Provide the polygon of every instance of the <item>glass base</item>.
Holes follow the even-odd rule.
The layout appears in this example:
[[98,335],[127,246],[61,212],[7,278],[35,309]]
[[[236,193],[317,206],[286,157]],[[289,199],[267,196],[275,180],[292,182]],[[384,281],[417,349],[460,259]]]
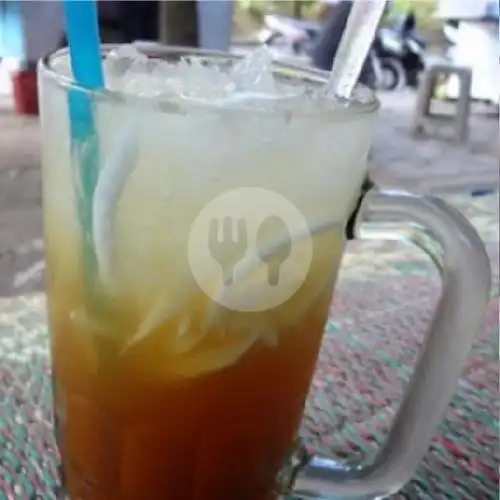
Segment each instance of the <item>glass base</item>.
[[[320,495],[315,493],[301,494],[292,493],[296,486],[297,479],[304,468],[313,457],[302,444],[298,439],[294,447],[294,451],[289,457],[287,462],[283,467],[278,476],[277,481],[277,490],[283,492],[287,491],[290,493],[281,493],[276,500],[381,500],[389,498],[386,495],[382,496],[358,496]],[[60,486],[55,493],[56,500],[72,500],[65,491],[64,486]],[[59,476],[63,485],[64,483],[64,473],[61,466],[59,468]],[[343,463],[331,461],[339,469],[345,467],[347,463]],[[88,490],[86,495],[84,492],[84,498],[91,498],[93,495]],[[80,495],[74,500],[80,500]]]

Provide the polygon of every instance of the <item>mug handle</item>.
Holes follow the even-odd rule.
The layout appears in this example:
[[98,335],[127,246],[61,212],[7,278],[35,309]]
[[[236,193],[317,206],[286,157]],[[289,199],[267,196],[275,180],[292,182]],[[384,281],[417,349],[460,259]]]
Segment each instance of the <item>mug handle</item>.
[[434,431],[440,422],[452,395],[478,328],[481,323],[489,299],[491,278],[489,260],[479,235],[469,222],[456,210],[437,198],[416,196],[399,192],[384,192],[373,190],[366,195],[357,218],[356,233],[359,239],[387,239],[411,242],[429,255],[439,270],[442,281],[442,295],[400,408],[395,418],[386,443],[370,463],[342,463],[314,456],[298,461],[291,498],[315,498],[353,500],[379,499],[395,493],[411,479],[419,463],[427,451]]

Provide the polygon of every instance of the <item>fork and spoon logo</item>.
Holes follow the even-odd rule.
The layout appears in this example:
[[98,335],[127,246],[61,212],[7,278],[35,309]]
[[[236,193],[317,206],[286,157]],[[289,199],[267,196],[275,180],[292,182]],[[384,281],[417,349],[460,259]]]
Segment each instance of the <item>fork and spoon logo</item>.
[[[237,265],[244,257],[249,247],[248,238],[248,229],[246,220],[241,218],[237,219],[227,216],[223,220],[213,219],[210,223],[208,238],[209,250],[212,256],[221,266],[224,276],[224,285],[231,286],[234,282],[234,272]],[[260,261],[267,265],[267,281],[270,286],[277,286],[279,282],[280,268],[290,254],[291,248],[291,236],[285,223],[277,216],[269,216],[260,225],[256,235],[255,248],[256,254]],[[273,259],[266,252],[266,234],[269,227],[274,232],[270,233],[278,237],[281,229],[286,238],[280,239],[282,246]],[[225,259],[228,253],[232,256],[230,260]]]
[[210,201],[199,213],[190,230],[188,246],[188,257],[192,273],[199,286],[212,300],[229,309],[243,311],[261,311],[275,307],[289,299],[301,286],[308,273],[312,257],[312,242],[307,221],[296,206],[279,193],[261,188],[238,188],[223,193]]

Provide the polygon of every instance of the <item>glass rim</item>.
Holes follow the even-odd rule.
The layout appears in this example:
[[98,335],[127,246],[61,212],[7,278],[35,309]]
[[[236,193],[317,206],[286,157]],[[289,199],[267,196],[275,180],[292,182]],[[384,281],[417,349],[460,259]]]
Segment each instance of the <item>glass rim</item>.
[[[47,77],[54,81],[57,86],[70,90],[74,90],[85,94],[100,101],[123,103],[161,101],[166,103],[171,100],[167,97],[133,95],[117,90],[112,90],[104,88],[96,89],[83,85],[54,67],[54,61],[63,58],[69,59],[69,49],[65,47],[51,53],[40,59],[39,64],[40,73],[43,78]],[[234,62],[243,59],[245,55],[219,51],[177,46],[169,46],[154,42],[136,42],[132,44],[101,44],[101,56],[105,55],[111,51],[125,45],[132,45],[145,54],[164,59],[170,56],[188,56],[214,59],[229,62]],[[312,113],[297,111],[297,115],[307,115],[318,116],[331,115],[336,120],[342,116],[348,118],[359,117],[375,113],[380,108],[380,103],[374,91],[366,86],[358,84],[369,95],[368,99],[361,100],[354,98],[347,101],[356,105],[343,108],[325,108]],[[311,85],[325,85],[329,77],[329,72],[315,68],[282,61],[274,60],[272,64],[272,74],[300,81],[306,81]],[[220,111],[226,111],[224,107],[204,102],[193,101],[189,103],[191,109],[198,107]],[[236,107],[231,110],[245,113],[255,111],[250,107]],[[276,110],[267,111],[263,114],[275,113]]]

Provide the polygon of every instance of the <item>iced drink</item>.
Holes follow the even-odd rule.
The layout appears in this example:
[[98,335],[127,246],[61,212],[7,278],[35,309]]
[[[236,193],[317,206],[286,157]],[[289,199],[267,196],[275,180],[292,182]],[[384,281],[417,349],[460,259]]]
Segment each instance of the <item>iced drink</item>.
[[[356,105],[331,102],[321,94],[321,77],[306,78],[307,72],[272,69],[268,53],[260,51],[239,62],[217,57],[207,66],[190,57],[175,63],[149,58],[126,46],[109,54],[105,65],[108,93],[93,97],[102,173],[109,168],[108,184],[97,189],[94,210],[95,266],[86,266],[83,239],[88,238],[78,213],[78,177],[71,147],[67,89],[60,80],[69,67],[65,54],[52,56],[42,73],[44,215],[47,261],[47,286],[54,375],[56,428],[65,490],[71,500],[276,500],[285,488],[282,472],[294,452],[305,401],[313,373],[343,249],[345,224],[359,194],[373,125],[371,116],[356,112]],[[285,302],[257,310],[232,309],[216,303],[218,293],[208,294],[194,275],[188,249],[193,222],[210,201],[225,192],[244,187],[263,188],[289,200],[313,229],[319,220],[331,221],[326,229],[311,232],[312,257],[300,286]],[[249,266],[243,280],[257,282],[263,268]],[[300,260],[302,240],[289,233]],[[265,245],[272,248],[274,233],[270,229]]]

